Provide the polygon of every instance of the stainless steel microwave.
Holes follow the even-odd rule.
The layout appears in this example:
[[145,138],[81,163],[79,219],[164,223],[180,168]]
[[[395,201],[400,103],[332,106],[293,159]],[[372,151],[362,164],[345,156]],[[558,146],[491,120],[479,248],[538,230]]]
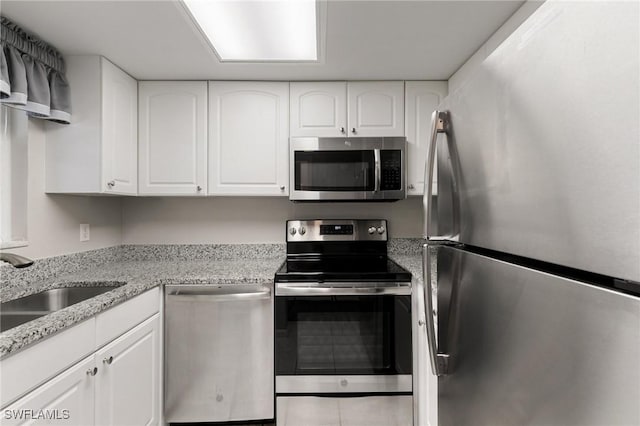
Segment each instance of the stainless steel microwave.
[[329,138],[305,137],[290,139],[290,200],[295,201],[393,201],[404,199],[406,195],[406,137],[375,137]]

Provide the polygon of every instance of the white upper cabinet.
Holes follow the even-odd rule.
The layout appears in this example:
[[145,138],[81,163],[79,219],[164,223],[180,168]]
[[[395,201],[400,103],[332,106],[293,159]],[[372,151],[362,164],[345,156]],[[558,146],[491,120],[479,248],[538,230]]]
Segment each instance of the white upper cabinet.
[[241,195],[250,196],[273,195],[288,195],[289,83],[283,82],[213,82],[209,83],[209,193],[213,195]]
[[173,81],[139,81],[139,195],[206,195],[207,175],[207,82]]
[[137,81],[126,74],[105,59],[103,67],[102,89],[103,99],[103,120],[102,133],[103,137],[102,152],[102,168],[106,183],[105,191],[123,194],[136,194],[138,188],[137,133],[137,113],[138,109],[137,100]]
[[[406,88],[405,127],[407,139],[407,195],[422,195],[424,191],[425,163],[429,145],[431,129],[431,117],[433,112],[447,93],[447,83],[443,81],[406,81]],[[437,194],[437,187],[434,173],[433,194]]]
[[46,179],[45,190],[49,193],[71,193],[136,195],[138,186],[137,135],[137,81],[101,56],[68,56],[66,60],[66,75],[70,85],[73,110],[71,125],[47,124],[46,149]]
[[347,123],[346,105],[347,101],[347,82],[291,82],[290,87],[290,97],[291,101],[290,116],[290,132],[291,136],[337,137],[346,135]]
[[291,82],[291,137],[313,136],[318,137],[330,137],[351,136],[355,137],[376,136],[404,136],[404,81],[386,81],[382,82],[369,81],[365,82]]
[[348,132],[350,136],[404,136],[404,81],[386,81],[384,82],[349,82],[347,86],[347,100]]

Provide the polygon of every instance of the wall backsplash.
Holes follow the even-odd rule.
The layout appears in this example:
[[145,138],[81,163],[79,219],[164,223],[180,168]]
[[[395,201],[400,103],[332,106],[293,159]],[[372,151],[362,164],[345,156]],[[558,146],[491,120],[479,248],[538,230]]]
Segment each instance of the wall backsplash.
[[[6,251],[36,259],[109,247],[121,244],[121,197],[97,197],[62,195],[48,195],[44,193],[45,175],[45,160],[46,138],[45,125],[41,120],[29,119],[28,140],[28,194],[27,235],[29,243],[27,247],[12,249]],[[90,224],[90,241],[79,242],[79,226],[82,222]],[[49,124],[53,126],[59,126],[59,124]]]
[[231,244],[254,243],[283,243],[285,234],[285,219],[341,218],[373,218],[388,219],[391,238],[421,237],[422,229],[422,198],[414,197],[401,201],[389,203],[294,203],[285,198],[261,197],[245,198],[224,197],[202,198],[169,197],[153,198],[123,198],[122,226],[123,244]]

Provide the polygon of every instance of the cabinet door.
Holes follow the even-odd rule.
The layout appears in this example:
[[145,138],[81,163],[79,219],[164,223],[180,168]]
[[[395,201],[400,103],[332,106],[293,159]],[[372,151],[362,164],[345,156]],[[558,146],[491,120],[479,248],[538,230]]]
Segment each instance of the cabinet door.
[[138,186],[137,179],[138,175],[137,120],[138,109],[137,104],[137,81],[102,57],[102,115],[102,187],[105,192],[117,194],[137,194]]
[[206,190],[207,82],[139,82],[139,195],[206,195]]
[[291,103],[290,114],[290,137],[297,137],[313,136],[317,137],[334,137],[345,136],[347,124],[346,115],[346,82],[291,82],[290,87],[290,99]]
[[95,367],[93,355],[73,366],[31,392],[11,405],[2,410],[2,425],[42,424],[71,425],[85,426],[94,424],[94,383],[96,378],[87,373]]
[[99,369],[96,382],[96,424],[113,425],[147,425],[158,424],[160,415],[160,376],[159,313],[95,353],[95,362]]
[[282,82],[209,82],[209,144],[209,181],[210,193],[214,195],[288,195],[288,144],[289,84]]
[[390,81],[388,82],[348,82],[347,91],[348,130],[349,136],[404,136],[404,81]]
[[[405,101],[405,127],[407,139],[407,195],[422,195],[424,191],[425,165],[426,157],[429,147],[431,127],[431,116],[447,92],[447,83],[438,81],[409,81],[404,84],[406,88]],[[433,193],[437,195],[437,186],[434,178],[438,175],[434,173]]]

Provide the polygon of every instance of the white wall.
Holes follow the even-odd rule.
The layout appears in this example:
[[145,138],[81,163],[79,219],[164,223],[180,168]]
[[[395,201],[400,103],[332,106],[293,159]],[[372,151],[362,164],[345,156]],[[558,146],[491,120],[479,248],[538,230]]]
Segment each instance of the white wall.
[[485,59],[517,28],[539,7],[543,4],[545,0],[527,0],[471,57],[452,75],[448,81],[448,92],[453,93],[475,69]]
[[422,199],[418,197],[391,203],[294,203],[285,198],[264,197],[258,198],[234,197],[196,198],[123,198],[123,244],[251,243],[283,243],[285,235],[285,219],[339,218],[379,218],[389,220],[390,237],[420,237],[422,230]]
[[[8,251],[35,259],[119,245],[122,238],[122,203],[120,197],[97,197],[58,195],[48,195],[44,193],[45,161],[45,148],[46,138],[44,121],[31,118],[29,122],[28,159],[28,198],[27,235],[29,243],[27,247],[12,249]],[[79,242],[79,223],[89,223],[91,228],[89,242]]]

